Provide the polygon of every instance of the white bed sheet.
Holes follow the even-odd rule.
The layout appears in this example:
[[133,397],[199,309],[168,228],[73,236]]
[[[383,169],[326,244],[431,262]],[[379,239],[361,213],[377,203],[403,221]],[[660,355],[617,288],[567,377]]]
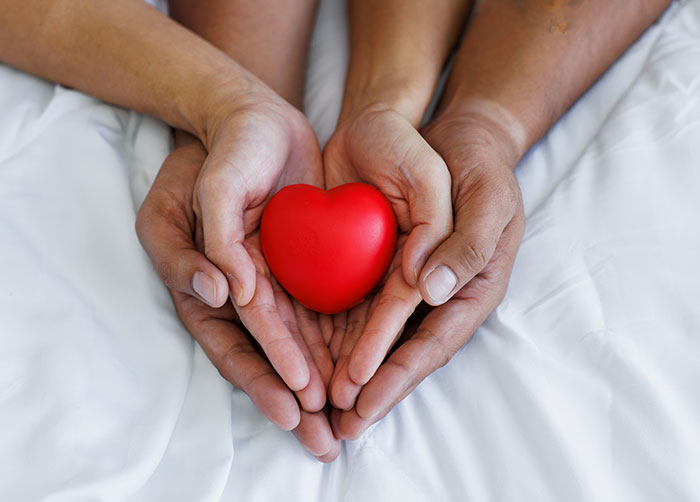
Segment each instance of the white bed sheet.
[[[517,171],[526,205],[526,231],[506,299],[463,350],[358,441],[346,444],[338,461],[323,466],[304,451],[290,434],[277,430],[258,413],[245,395],[224,382],[177,320],[169,298],[140,247],[133,230],[135,212],[170,146],[167,128],[158,122],[0,65],[0,485],[1,500],[179,500],[308,501],[665,500],[700,500],[700,263],[700,196],[700,1],[690,0],[675,4],[522,162]],[[337,111],[347,48],[342,3],[323,1],[313,42],[306,111],[323,140],[331,133]]]

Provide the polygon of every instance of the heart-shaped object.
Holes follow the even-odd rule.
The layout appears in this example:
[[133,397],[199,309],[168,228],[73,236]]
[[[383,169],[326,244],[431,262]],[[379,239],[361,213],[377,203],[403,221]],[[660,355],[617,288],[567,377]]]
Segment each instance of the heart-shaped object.
[[322,313],[333,314],[346,310],[362,301],[383,277],[389,266],[396,248],[397,224],[393,211],[387,199],[374,187],[360,183],[348,183],[327,191],[310,185],[298,184],[285,187],[271,198],[264,211],[261,224],[261,242],[263,254],[272,273],[287,292],[308,308]]

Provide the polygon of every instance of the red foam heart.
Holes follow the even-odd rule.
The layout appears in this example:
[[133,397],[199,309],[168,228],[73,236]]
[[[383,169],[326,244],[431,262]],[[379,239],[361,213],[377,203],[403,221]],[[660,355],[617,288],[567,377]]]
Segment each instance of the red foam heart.
[[349,183],[326,191],[309,185],[299,184],[285,187],[272,197],[264,211],[261,224],[261,242],[263,254],[272,273],[286,290],[301,303],[310,309],[329,314],[341,312],[359,303],[384,276],[393,257],[397,236],[397,223],[389,202],[376,188],[362,183]]

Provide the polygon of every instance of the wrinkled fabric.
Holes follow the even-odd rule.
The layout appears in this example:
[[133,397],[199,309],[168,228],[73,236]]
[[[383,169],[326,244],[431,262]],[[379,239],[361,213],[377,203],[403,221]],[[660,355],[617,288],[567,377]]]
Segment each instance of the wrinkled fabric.
[[[259,414],[246,395],[227,384],[180,324],[170,299],[134,235],[134,216],[170,146],[169,129],[159,122],[0,65],[0,476],[0,500],[117,500],[346,501],[615,501],[700,500],[700,292],[700,227],[696,221],[700,206],[700,1],[688,0],[675,4],[560,121],[517,167],[528,219],[506,298],[462,350],[356,442],[346,442],[338,461],[324,466]],[[322,141],[330,137],[337,115],[347,59],[347,32],[341,0],[323,1],[312,44],[306,110]]]

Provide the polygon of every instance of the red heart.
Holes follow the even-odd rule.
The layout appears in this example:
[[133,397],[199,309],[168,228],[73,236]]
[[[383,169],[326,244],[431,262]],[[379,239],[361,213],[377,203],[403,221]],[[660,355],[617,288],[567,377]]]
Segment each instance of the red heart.
[[309,185],[299,184],[285,187],[272,197],[264,211],[261,224],[261,241],[263,254],[273,274],[284,288],[303,305],[318,312],[332,314],[344,311],[360,302],[384,276],[393,257],[397,236],[397,223],[389,202],[376,188],[362,183],[349,183],[326,191]]

